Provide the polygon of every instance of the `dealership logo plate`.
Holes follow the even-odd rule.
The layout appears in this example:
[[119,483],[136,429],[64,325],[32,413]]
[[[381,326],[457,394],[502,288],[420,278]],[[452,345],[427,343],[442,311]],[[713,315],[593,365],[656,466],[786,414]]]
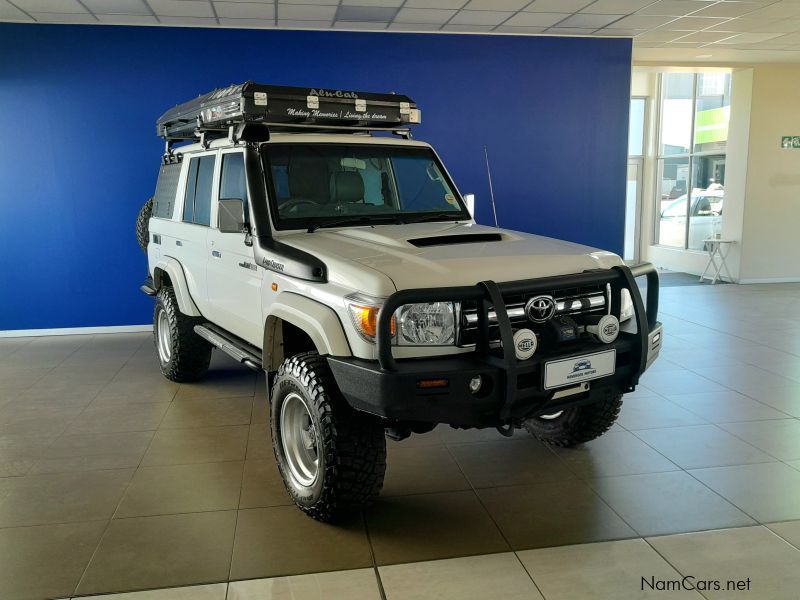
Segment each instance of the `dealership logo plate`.
[[552,361],[545,363],[544,389],[550,389],[578,384],[582,382],[612,375],[615,371],[616,355],[616,349],[607,351]]

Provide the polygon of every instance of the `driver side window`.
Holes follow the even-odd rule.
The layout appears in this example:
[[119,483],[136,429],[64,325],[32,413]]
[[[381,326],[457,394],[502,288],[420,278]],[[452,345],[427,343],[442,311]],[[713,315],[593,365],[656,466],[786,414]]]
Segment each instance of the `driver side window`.
[[241,199],[243,202],[245,219],[249,216],[248,203],[247,181],[244,160],[244,154],[240,152],[228,153],[222,155],[222,162],[220,180],[219,199]]

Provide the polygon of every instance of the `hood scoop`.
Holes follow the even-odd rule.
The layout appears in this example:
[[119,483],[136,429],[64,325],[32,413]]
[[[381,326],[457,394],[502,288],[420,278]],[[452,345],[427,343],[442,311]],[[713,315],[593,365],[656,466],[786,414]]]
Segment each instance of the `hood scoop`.
[[425,247],[451,245],[477,243],[494,242],[503,241],[503,236],[499,233],[482,233],[478,234],[466,234],[446,235],[412,239],[407,242],[417,247]]

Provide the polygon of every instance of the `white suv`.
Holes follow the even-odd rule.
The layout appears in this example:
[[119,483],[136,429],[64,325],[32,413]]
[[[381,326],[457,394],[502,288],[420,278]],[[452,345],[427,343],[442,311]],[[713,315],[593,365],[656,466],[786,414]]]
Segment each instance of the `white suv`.
[[[477,225],[438,156],[428,144],[412,140],[407,126],[420,121],[419,108],[406,96],[279,87],[246,83],[207,94],[167,112],[158,120],[158,132],[167,142],[154,198],[144,206],[136,229],[148,255],[149,276],[141,290],[155,297],[154,338],[163,375],[176,382],[203,378],[215,347],[269,376],[273,449],[286,487],[298,506],[315,519],[330,521],[379,494],[386,465],[385,435],[398,439],[429,431],[441,423],[463,428],[491,427],[508,436],[521,427],[547,443],[569,447],[602,435],[616,420],[624,393],[632,391],[660,350],[662,331],[657,319],[658,281],[652,265],[629,268],[613,253],[523,233]],[[633,278],[648,278],[647,310]]]

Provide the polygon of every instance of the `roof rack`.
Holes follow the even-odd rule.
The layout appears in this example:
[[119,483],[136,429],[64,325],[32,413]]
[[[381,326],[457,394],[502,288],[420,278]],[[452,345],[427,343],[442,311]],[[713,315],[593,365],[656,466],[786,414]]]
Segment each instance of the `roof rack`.
[[370,93],[312,88],[266,85],[247,82],[218,89],[177,106],[163,114],[157,121],[157,134],[166,140],[168,147],[172,141],[201,138],[204,143],[208,137],[241,136],[250,123],[265,126],[270,130],[285,130],[300,129],[317,132],[355,132],[388,131],[409,137],[408,125],[421,123],[421,113],[414,101],[403,95]]

